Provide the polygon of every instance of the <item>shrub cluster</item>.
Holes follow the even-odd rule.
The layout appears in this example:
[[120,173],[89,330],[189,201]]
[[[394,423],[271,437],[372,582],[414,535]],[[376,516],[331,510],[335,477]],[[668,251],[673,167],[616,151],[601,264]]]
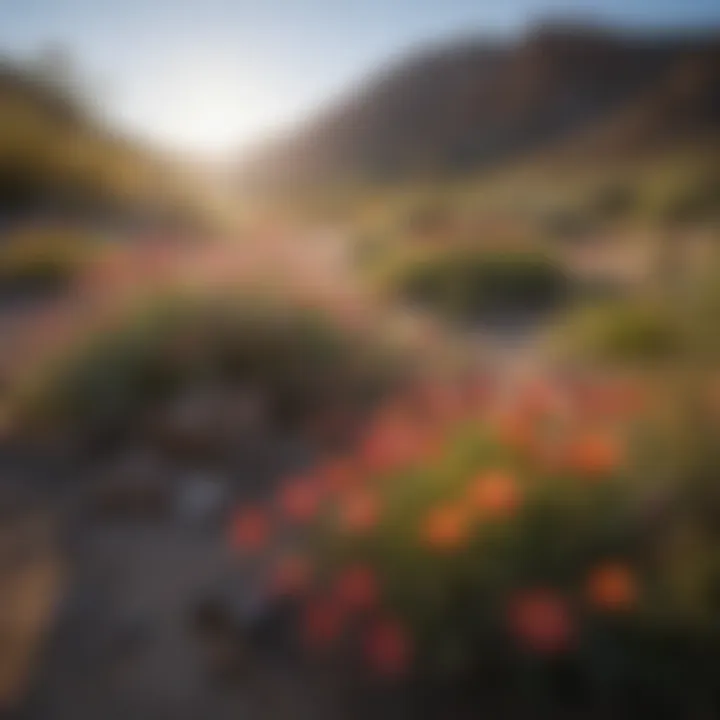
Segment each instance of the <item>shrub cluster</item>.
[[487,314],[510,312],[533,312],[553,307],[568,290],[568,280],[560,266],[545,254],[520,252],[482,252],[475,249],[461,247],[415,255],[399,262],[387,273],[386,282],[391,291],[405,300],[429,307],[456,319],[475,319]]

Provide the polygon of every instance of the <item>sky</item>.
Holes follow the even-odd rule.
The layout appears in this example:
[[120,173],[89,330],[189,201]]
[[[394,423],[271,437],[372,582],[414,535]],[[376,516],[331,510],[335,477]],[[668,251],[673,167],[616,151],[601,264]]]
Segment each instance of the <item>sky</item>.
[[519,32],[534,21],[550,17],[593,18],[630,27],[720,26],[720,0],[121,0],[0,0],[0,52],[26,58],[51,43],[67,46],[82,69],[91,92],[111,120],[131,132],[167,147],[195,153],[219,154],[233,152],[300,119],[384,63],[421,43],[471,33],[494,35]]

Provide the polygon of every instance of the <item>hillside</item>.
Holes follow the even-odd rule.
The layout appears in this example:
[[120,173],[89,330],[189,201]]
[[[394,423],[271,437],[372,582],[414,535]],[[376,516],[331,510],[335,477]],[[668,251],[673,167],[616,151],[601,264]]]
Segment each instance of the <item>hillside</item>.
[[0,218],[36,216],[43,213],[87,216],[179,219],[192,213],[191,202],[192,194],[173,160],[163,156],[133,139],[124,137],[109,127],[89,108],[79,100],[50,82],[44,82],[24,68],[0,59]]
[[270,187],[309,183],[387,181],[443,175],[495,167],[547,149],[570,148],[592,153],[624,153],[652,140],[652,149],[714,133],[720,128],[720,34],[688,35],[629,34],[589,27],[540,26],[515,41],[467,40],[422,51],[385,71],[284,138],[263,148],[240,169],[241,181],[250,186]]

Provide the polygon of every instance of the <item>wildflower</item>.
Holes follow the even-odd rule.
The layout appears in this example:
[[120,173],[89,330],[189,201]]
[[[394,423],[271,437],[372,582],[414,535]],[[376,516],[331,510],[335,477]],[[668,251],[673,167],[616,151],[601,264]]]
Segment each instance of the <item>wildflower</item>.
[[421,391],[424,402],[431,417],[444,423],[451,423],[461,419],[468,409],[467,397],[462,394],[459,388],[437,383],[428,383]]
[[288,519],[298,523],[306,523],[314,519],[318,511],[320,503],[320,493],[317,485],[312,478],[296,478],[287,481],[280,487],[278,502],[283,512]]
[[497,418],[496,423],[498,436],[501,443],[513,449],[526,451],[532,448],[535,443],[534,425],[530,418],[517,412],[504,414]]
[[509,605],[507,618],[511,632],[523,647],[534,652],[545,655],[552,655],[564,652],[570,647],[574,638],[574,627],[567,604],[560,596],[551,590],[539,589],[522,593],[512,599]]
[[329,648],[339,637],[343,631],[345,618],[342,607],[328,598],[315,598],[305,606],[301,619],[301,633],[304,644],[309,648],[315,650],[321,650]]
[[296,596],[306,591],[310,585],[312,574],[312,568],[308,559],[302,555],[290,554],[280,558],[273,569],[270,581],[270,588],[272,593],[277,596]]
[[340,520],[342,528],[348,532],[355,533],[367,532],[376,526],[380,516],[381,507],[377,495],[366,487],[354,491],[345,497],[340,507]]
[[458,549],[467,539],[469,529],[466,512],[458,506],[452,505],[444,505],[432,509],[426,518],[422,528],[422,536],[427,545],[433,549],[447,551]]
[[361,451],[363,461],[368,470],[379,473],[388,472],[411,462],[417,458],[422,447],[422,443],[418,433],[414,430],[409,421],[396,419],[392,421],[385,421],[376,425],[371,429],[362,446]]
[[344,569],[338,577],[335,583],[335,597],[347,608],[358,610],[366,610],[375,606],[379,600],[380,592],[379,584],[374,571],[371,567],[365,565],[357,564]]
[[561,391],[559,387],[546,381],[537,381],[530,385],[521,401],[522,409],[531,417],[539,417],[560,414],[567,408],[567,399]]
[[391,678],[396,678],[406,674],[410,667],[412,656],[412,645],[408,634],[405,629],[397,620],[386,618],[375,621],[367,631],[364,641],[364,651],[365,657],[371,669],[380,676]]
[[239,509],[232,519],[230,527],[230,543],[233,548],[245,552],[253,552],[262,549],[267,543],[270,532],[270,524],[267,515],[261,508],[254,506]]
[[348,460],[336,459],[326,463],[319,469],[319,477],[325,491],[331,494],[336,494],[350,489],[359,477],[352,465]]
[[606,474],[617,468],[621,460],[621,451],[618,441],[612,436],[599,433],[585,434],[570,445],[568,461],[571,468],[576,471],[588,475],[597,476]]
[[622,611],[630,609],[637,601],[638,590],[634,575],[628,567],[620,563],[606,563],[594,569],[589,575],[586,586],[586,592],[589,603],[598,610],[611,611]]
[[509,472],[501,470],[493,470],[484,473],[477,477],[470,488],[470,498],[475,507],[482,513],[494,516],[507,516],[513,514],[517,509],[521,501],[521,494],[514,476]]

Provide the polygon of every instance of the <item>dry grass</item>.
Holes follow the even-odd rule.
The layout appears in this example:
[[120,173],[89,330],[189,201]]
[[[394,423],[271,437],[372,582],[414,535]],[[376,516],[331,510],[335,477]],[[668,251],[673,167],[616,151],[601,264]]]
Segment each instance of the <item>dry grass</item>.
[[47,517],[34,517],[9,523],[0,532],[0,713],[19,705],[28,688],[61,591],[63,574],[62,563],[53,542],[53,529]]

